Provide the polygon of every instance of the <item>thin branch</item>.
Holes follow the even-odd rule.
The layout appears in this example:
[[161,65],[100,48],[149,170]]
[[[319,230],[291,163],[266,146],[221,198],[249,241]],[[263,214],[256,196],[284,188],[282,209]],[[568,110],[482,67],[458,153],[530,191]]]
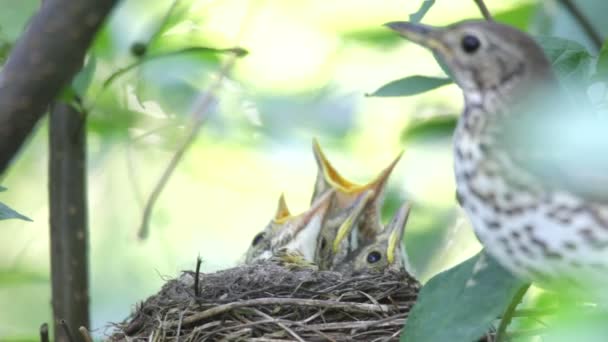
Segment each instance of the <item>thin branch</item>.
[[170,161],[153,190],[147,202],[145,207],[141,225],[138,234],[139,239],[145,239],[148,233],[149,223],[154,206],[164,188],[173,172],[181,160],[185,152],[195,140],[198,135],[203,123],[207,117],[209,111],[214,104],[215,94],[219,89],[224,79],[232,68],[238,56],[235,55],[230,58],[219,71],[217,79],[209,88],[205,94],[203,95],[193,111],[193,121],[192,126],[186,137]]
[[518,305],[520,304],[531,284],[528,283],[520,287],[516,293],[513,297],[509,305],[504,312],[497,330],[495,340],[497,342],[503,342],[507,340],[507,328],[511,321]]
[[488,21],[493,21],[493,18],[491,14],[488,9],[483,0],[474,0],[484,18]]
[[48,325],[47,323],[43,323],[40,327],[39,331],[40,335],[40,342],[49,342],[49,338]]
[[197,297],[198,298],[200,294],[199,284],[200,272],[200,268],[202,263],[202,259],[199,254],[199,256],[197,258],[196,265],[196,269],[194,283],[194,289],[195,297]]
[[574,2],[570,0],[558,0],[570,13],[575,19],[592,42],[598,51],[601,49],[603,42],[602,36],[596,29],[591,22]]
[[86,327],[82,326],[78,329],[78,330],[84,342],[94,342],[92,337],[91,337],[90,333]]
[[193,46],[174,51],[164,52],[146,56],[120,69],[113,73],[103,82],[101,92],[103,91],[118,78],[126,73],[147,62],[164,58],[173,57],[193,53],[231,53],[239,57],[245,56],[248,52],[244,48],[237,47],[222,49],[218,49],[206,47]]

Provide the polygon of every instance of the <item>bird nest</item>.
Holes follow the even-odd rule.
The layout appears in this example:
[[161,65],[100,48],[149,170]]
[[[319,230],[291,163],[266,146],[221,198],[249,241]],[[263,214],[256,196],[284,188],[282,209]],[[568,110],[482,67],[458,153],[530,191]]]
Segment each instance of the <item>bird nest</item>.
[[231,341],[396,341],[419,291],[420,284],[405,271],[349,276],[330,271],[319,271],[308,268],[295,269],[267,262],[241,266],[209,274],[200,274],[196,282],[196,272],[185,272],[177,279],[168,281],[159,292],[140,304],[127,320],[115,325],[109,341]]

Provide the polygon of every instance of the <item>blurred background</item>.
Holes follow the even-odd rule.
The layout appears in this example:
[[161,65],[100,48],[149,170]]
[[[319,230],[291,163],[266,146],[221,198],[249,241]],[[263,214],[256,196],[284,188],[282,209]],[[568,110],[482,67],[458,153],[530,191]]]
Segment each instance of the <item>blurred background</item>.
[[[197,254],[203,258],[202,271],[211,272],[238,264],[255,234],[270,221],[282,191],[293,213],[307,209],[317,171],[311,145],[315,136],[336,168],[347,178],[360,183],[368,182],[402,150],[406,151],[390,179],[383,213],[386,220],[404,200],[413,202],[413,210],[404,238],[417,275],[423,280],[475,253],[480,248],[455,203],[450,144],[452,125],[462,106],[461,93],[453,84],[413,97],[366,97],[388,82],[410,75],[445,76],[429,52],[406,42],[381,26],[387,21],[404,20],[418,9],[423,1],[321,0],[181,0],[175,5],[169,0],[123,0],[91,48],[86,64],[91,77],[83,102],[89,110],[89,201],[92,329],[100,337],[109,323],[124,320],[137,302],[158,291],[164,280],[194,267]],[[47,127],[44,121],[0,183],[9,189],[0,199],[35,221],[29,222],[13,220],[0,222],[0,340],[36,339],[39,324],[51,319],[50,302],[47,179]],[[172,177],[153,214],[148,238],[142,241],[137,238],[145,200],[188,130],[193,106],[214,78],[226,55],[205,53],[182,53],[148,60],[104,85],[109,76],[138,60],[136,48],[144,46],[149,56],[194,46],[219,48],[244,47],[250,54],[238,61],[222,88],[201,132]],[[592,54],[598,54],[567,12],[554,1],[488,1],[487,5],[497,21],[513,25],[537,35],[552,35],[572,39],[586,46]],[[0,53],[4,56],[39,5],[39,0],[0,0]],[[472,0],[437,1],[422,22],[440,26],[481,15]],[[608,23],[600,17],[608,10],[607,1],[578,1],[603,34],[608,37]]]

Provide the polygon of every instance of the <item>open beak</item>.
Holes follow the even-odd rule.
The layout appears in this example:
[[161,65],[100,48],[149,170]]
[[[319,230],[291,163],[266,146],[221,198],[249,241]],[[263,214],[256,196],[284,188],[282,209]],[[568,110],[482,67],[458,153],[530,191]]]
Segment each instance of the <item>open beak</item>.
[[440,29],[438,28],[421,24],[406,22],[389,22],[384,25],[400,34],[402,36],[415,43],[428,48],[443,55],[448,55],[448,51],[447,47],[440,38]]
[[369,199],[373,196],[374,192],[373,190],[367,190],[361,195],[357,198],[353,204],[349,209],[351,212],[345,220],[340,226],[338,230],[332,246],[333,252],[335,255],[338,251],[341,243],[349,234],[357,223],[360,215],[365,207],[368,203]]
[[403,235],[407,222],[411,208],[411,204],[403,204],[393,218],[389,224],[386,228],[390,233],[388,241],[387,250],[387,259],[390,265],[399,257],[397,254],[398,248],[402,243]]

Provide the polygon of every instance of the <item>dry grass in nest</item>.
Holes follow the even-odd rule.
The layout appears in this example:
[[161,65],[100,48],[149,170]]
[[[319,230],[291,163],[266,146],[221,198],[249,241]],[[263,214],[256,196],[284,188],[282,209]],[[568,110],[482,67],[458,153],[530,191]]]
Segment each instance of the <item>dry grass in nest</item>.
[[350,277],[334,272],[305,269],[290,269],[270,263],[259,263],[252,265],[242,266],[209,274],[201,274],[199,278],[199,294],[195,295],[195,272],[184,272],[180,278],[168,281],[159,292],[142,303],[126,321],[115,325],[110,341],[237,341],[397,341],[408,314],[416,299],[420,286],[418,282],[405,272],[363,275]]

